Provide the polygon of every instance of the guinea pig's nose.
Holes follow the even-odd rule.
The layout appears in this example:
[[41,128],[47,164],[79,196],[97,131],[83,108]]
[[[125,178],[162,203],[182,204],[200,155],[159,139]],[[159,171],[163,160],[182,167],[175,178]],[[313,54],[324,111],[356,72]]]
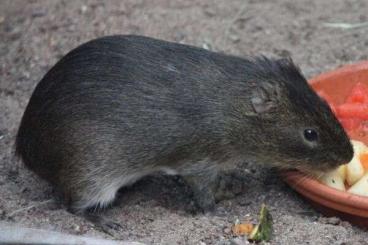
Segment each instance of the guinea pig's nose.
[[344,152],[340,152],[339,154],[335,153],[331,153],[331,160],[333,160],[337,166],[350,162],[353,157],[354,154],[353,151],[350,151],[348,150]]
[[347,154],[347,158],[345,153],[345,156],[340,154],[332,153],[330,154],[330,158],[332,161],[334,166],[339,166],[343,164],[348,163],[346,161],[349,156]]
[[351,145],[348,149],[346,146],[345,150],[341,151],[341,155],[342,155],[340,159],[340,161],[341,161],[345,164],[350,162],[354,156],[354,152],[352,147]]

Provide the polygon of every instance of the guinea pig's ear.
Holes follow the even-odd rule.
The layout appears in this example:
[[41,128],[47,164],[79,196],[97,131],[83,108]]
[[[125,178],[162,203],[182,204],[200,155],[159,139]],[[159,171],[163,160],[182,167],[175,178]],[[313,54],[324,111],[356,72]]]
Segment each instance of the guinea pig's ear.
[[280,99],[281,93],[281,87],[276,84],[266,83],[261,85],[254,88],[253,91],[251,99],[251,103],[254,110],[257,114],[265,113],[270,111],[277,106]]

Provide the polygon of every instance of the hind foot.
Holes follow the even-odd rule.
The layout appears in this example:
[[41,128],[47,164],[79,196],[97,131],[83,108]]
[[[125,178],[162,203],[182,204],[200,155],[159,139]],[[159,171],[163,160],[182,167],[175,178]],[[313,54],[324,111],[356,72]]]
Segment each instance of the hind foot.
[[107,234],[116,239],[120,239],[122,238],[118,235],[120,234],[124,231],[123,226],[119,223],[104,217],[100,214],[90,213],[85,213],[83,216],[88,220],[94,224],[97,229]]
[[68,211],[74,214],[84,218],[91,222],[96,228],[98,230],[109,235],[110,236],[116,239],[122,238],[118,235],[123,231],[123,226],[119,223],[104,217],[103,214],[96,212],[94,208],[81,209],[73,207],[74,206],[69,206]]

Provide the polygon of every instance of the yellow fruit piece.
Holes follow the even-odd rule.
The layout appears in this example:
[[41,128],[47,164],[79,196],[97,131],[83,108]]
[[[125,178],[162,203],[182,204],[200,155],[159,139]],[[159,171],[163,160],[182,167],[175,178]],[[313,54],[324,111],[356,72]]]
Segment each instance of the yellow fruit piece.
[[355,140],[351,140],[352,145],[354,150],[354,154],[357,155],[361,154],[360,153],[368,151],[368,148],[363,142]]
[[349,193],[365,196],[368,196],[368,173],[366,173],[363,177],[352,186],[348,190]]
[[346,180],[347,174],[347,164],[343,164],[345,165],[341,165],[337,170],[340,176],[343,180],[344,181]]
[[354,140],[351,140],[352,145],[354,150],[354,156],[352,160],[347,164],[346,171],[346,180],[348,184],[350,186],[356,183],[364,174],[364,168],[361,163],[360,160],[360,155],[363,153],[368,151],[368,147],[362,142]]
[[340,172],[342,171],[340,169],[339,167],[338,169],[336,169],[323,175],[320,179],[321,182],[326,185],[332,188],[339,189],[337,190],[346,191],[344,182],[346,180],[341,176],[346,174]]
[[359,157],[358,157],[355,155],[352,160],[348,163],[346,170],[347,177],[346,180],[348,184],[350,186],[356,183],[364,174],[364,169],[360,162]]

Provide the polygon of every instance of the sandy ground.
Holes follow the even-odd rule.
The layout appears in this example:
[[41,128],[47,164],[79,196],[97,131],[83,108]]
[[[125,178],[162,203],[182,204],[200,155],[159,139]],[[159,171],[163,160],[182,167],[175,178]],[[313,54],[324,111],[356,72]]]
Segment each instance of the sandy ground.
[[[186,1],[158,0],[154,1],[131,0],[119,1],[1,1],[0,4],[0,215],[0,220],[21,224],[30,227],[47,229],[75,234],[83,234],[102,237],[108,236],[97,231],[92,224],[67,212],[64,206],[56,201],[51,188],[27,170],[12,157],[14,137],[23,111],[34,87],[51,66],[64,54],[77,45],[92,38],[109,34],[141,34],[174,41],[209,47],[215,50],[239,55],[252,54],[262,54],[274,56],[292,56],[308,78],[321,72],[349,63],[368,58],[368,27],[346,30],[324,27],[323,22],[342,22],[355,23],[367,21],[368,1],[336,0],[311,1],[307,0],[219,1],[196,0]],[[140,241],[149,244],[230,244],[233,240],[229,228],[236,218],[254,221],[261,203],[268,204],[274,218],[275,235],[269,244],[368,244],[368,236],[366,232],[347,223],[326,219],[316,212],[274,174],[265,168],[244,164],[233,179],[231,191],[240,194],[232,199],[219,202],[215,213],[207,215],[192,215],[186,211],[192,204],[190,191],[180,178],[158,176],[148,177],[129,188],[122,190],[116,203],[105,215],[123,224],[124,231],[118,234],[121,239]],[[235,239],[236,244],[243,244],[240,239]]]

